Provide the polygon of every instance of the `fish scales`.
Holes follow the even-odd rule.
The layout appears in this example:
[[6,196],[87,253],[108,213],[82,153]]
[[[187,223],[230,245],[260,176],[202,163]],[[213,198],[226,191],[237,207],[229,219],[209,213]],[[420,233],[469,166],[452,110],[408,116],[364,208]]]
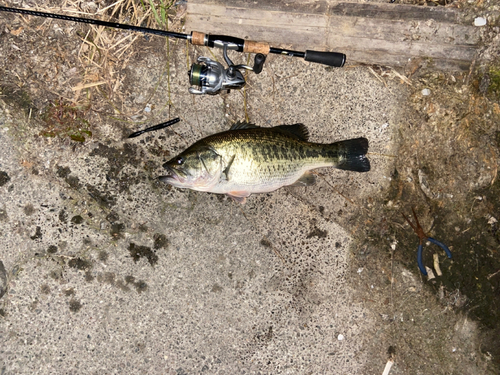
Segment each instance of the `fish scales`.
[[235,124],[231,130],[209,136],[197,142],[164,165],[169,174],[159,178],[163,181],[176,187],[225,194],[243,202],[249,194],[269,192],[284,186],[306,186],[314,183],[314,178],[308,171],[321,167],[332,166],[342,169],[365,172],[370,169],[369,160],[365,157],[368,147],[368,141],[364,138],[355,139],[326,144],[311,143],[307,141],[307,129],[301,124],[279,126],[271,128],[262,128],[247,124]]
[[257,132],[253,129],[237,132],[230,131],[205,138],[206,144],[212,146],[225,160],[229,160],[236,155],[231,167],[229,180],[242,185],[254,185],[259,182],[265,184],[271,182],[281,183],[293,179],[292,183],[305,172],[308,167],[314,166],[315,168],[332,165],[332,159],[336,158],[338,153],[332,151],[319,144],[315,144],[295,139],[285,134],[277,133],[271,130],[269,132],[261,131]]

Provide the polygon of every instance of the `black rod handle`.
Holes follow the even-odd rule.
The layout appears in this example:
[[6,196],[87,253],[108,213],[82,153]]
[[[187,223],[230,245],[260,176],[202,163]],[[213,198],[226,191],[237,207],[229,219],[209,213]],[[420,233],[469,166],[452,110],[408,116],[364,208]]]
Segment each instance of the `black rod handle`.
[[346,59],[346,55],[342,53],[334,52],[323,52],[308,50],[306,50],[304,58],[307,61],[318,63],[334,67],[342,67],[345,63]]

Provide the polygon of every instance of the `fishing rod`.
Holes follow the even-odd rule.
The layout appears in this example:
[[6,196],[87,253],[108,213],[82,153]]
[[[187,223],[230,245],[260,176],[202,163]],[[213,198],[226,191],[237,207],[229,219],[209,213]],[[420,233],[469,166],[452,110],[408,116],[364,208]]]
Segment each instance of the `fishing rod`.
[[[180,33],[124,24],[71,16],[0,6],[0,11],[43,17],[107,27],[140,32],[162,36],[187,40],[193,45],[222,48],[223,56],[228,68],[226,68],[220,63],[205,57],[198,57],[197,63],[193,63],[189,72],[190,84],[198,88],[190,87],[188,91],[192,94],[207,94],[214,95],[232,89],[241,89],[246,83],[241,69],[252,71],[257,74],[261,73],[266,57],[269,53],[302,58],[306,61],[323,64],[334,67],[342,67],[346,59],[346,54],[335,52],[324,52],[309,50],[303,52],[272,47],[266,42],[258,42],[225,35],[214,35],[193,31],[189,34]],[[230,60],[227,54],[228,50],[247,53],[255,53],[254,66],[236,65]]]

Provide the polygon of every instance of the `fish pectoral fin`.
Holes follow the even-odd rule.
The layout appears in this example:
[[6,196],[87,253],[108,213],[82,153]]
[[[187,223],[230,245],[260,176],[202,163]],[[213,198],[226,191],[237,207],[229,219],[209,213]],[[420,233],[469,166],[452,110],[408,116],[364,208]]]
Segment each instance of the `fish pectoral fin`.
[[292,184],[288,186],[295,187],[301,187],[314,185],[316,181],[315,177],[311,172],[307,171],[297,180]]
[[224,176],[226,181],[229,181],[229,170],[234,160],[236,155],[233,155],[231,159],[223,171],[222,175]]
[[246,198],[252,194],[246,191],[231,191],[226,194],[229,196],[235,201],[239,203],[243,204],[246,202]]

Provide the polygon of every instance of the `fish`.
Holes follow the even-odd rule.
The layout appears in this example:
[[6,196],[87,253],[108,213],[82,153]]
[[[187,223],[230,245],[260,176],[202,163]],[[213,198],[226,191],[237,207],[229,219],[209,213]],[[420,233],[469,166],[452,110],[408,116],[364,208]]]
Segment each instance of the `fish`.
[[323,167],[334,167],[338,169],[359,172],[368,172],[371,164],[366,156],[369,145],[368,140],[363,137],[339,141],[329,144],[312,143],[308,141],[309,134],[305,124],[280,125],[270,128],[244,122],[237,122],[229,130],[208,136],[196,142],[177,156],[162,165],[168,174],[159,176],[159,180],[175,187],[226,195],[243,204],[251,194],[268,193],[285,186],[312,186],[315,182],[315,177],[311,171]]

